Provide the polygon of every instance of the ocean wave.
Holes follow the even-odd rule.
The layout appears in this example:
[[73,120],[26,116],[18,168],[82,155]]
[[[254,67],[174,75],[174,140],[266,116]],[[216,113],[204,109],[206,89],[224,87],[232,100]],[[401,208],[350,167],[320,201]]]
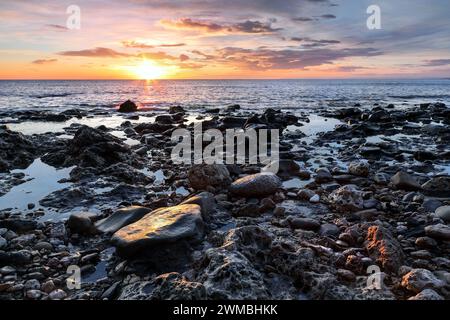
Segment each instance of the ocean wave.
[[48,98],[62,97],[66,97],[72,95],[74,95],[74,93],[56,93],[54,94],[48,94],[32,95],[28,96],[31,98],[35,98],[39,99]]
[[389,98],[400,99],[450,99],[450,95],[390,95]]

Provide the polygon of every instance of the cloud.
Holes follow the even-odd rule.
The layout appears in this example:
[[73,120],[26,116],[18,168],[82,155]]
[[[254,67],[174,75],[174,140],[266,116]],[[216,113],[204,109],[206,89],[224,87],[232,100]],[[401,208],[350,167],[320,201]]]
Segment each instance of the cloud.
[[310,22],[322,20],[327,20],[334,19],[338,18],[335,15],[331,14],[323,14],[323,15],[311,17],[304,17],[306,16],[296,17],[292,18],[293,21],[298,22]]
[[432,60],[425,60],[423,66],[429,67],[444,66],[450,65],[450,59],[434,59]]
[[347,48],[336,50],[327,49],[323,48],[306,50],[293,50],[287,49],[281,50],[259,49],[256,50],[232,47],[228,47],[219,50],[216,60],[223,63],[228,63],[240,68],[245,68],[257,70],[280,69],[303,69],[307,67],[318,66],[328,64],[332,64],[336,61],[346,58],[355,57],[371,57],[384,54],[375,48]]
[[179,47],[187,45],[184,43],[175,43],[173,44],[163,44],[157,45],[160,47]]
[[336,68],[336,71],[343,72],[352,72],[360,70],[364,70],[371,69],[371,68],[360,66],[340,66]]
[[190,18],[182,18],[178,20],[170,20],[164,19],[159,22],[163,25],[168,28],[179,30],[197,30],[209,33],[273,33],[282,30],[282,28],[272,28],[272,21],[266,23],[264,22],[248,20],[240,23],[230,24],[222,24],[206,20],[194,20]]
[[127,48],[136,48],[147,49],[152,48],[155,46],[135,41],[121,41],[122,45]]
[[314,48],[327,46],[329,45],[340,44],[341,42],[337,40],[318,40],[312,39],[308,37],[303,38],[295,37],[294,37],[290,39],[293,41],[299,42],[303,42],[302,47],[305,48]]
[[320,18],[327,19],[336,19],[337,17],[335,15],[331,14],[323,14],[325,15],[321,15]]
[[32,61],[32,65],[33,64],[41,65],[54,63],[58,61],[57,59],[39,59]]
[[65,31],[69,30],[66,26],[55,24],[48,24],[44,26],[47,27],[47,28],[59,31]]
[[93,49],[88,49],[76,51],[63,51],[58,53],[59,55],[66,56],[88,57],[106,57],[113,58],[124,57],[128,57],[132,56],[132,55],[115,51],[115,50],[108,48],[101,47],[97,47]]

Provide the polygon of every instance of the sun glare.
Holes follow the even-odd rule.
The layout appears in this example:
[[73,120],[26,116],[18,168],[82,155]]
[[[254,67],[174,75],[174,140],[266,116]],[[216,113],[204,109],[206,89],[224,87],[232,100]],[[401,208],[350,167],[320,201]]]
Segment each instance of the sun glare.
[[167,69],[162,66],[158,65],[153,62],[145,60],[140,64],[136,66],[130,67],[130,71],[137,77],[140,79],[149,80],[158,79],[166,75],[167,73]]

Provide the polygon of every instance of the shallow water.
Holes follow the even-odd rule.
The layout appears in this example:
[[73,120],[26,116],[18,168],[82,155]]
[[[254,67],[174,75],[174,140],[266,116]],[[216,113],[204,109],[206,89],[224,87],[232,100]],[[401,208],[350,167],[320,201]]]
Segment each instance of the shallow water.
[[73,167],[60,169],[59,170],[44,163],[40,159],[36,159],[27,169],[21,170],[13,170],[12,173],[24,173],[25,177],[28,181],[14,187],[6,194],[0,197],[0,210],[11,208],[22,211],[28,211],[27,204],[33,204],[36,206],[33,210],[40,208],[39,201],[46,196],[57,190],[70,186],[70,183],[60,183],[59,180],[69,178],[69,174]]

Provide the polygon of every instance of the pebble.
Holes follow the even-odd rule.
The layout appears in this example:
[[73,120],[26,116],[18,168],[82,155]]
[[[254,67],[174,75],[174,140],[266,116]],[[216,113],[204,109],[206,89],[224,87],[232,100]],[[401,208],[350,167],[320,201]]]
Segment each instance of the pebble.
[[435,215],[444,221],[448,223],[450,222],[450,206],[440,206],[442,207],[438,207],[435,211]]
[[66,292],[60,289],[56,289],[49,294],[49,298],[52,300],[61,300],[67,297],[67,296]]

